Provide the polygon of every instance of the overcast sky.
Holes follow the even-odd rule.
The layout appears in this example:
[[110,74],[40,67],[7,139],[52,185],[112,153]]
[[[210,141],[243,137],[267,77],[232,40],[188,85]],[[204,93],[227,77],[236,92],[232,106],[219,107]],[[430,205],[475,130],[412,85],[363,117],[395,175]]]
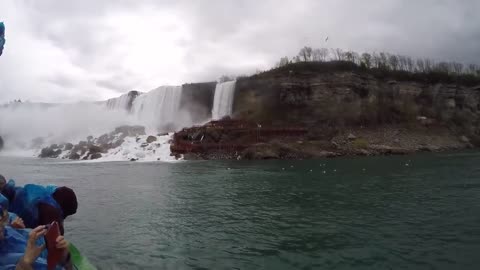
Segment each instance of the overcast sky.
[[466,62],[480,63],[480,20],[477,15],[480,5],[479,0],[425,0],[413,1],[407,0],[224,0],[88,0],[76,1],[54,0],[0,0],[0,21],[6,22],[6,41],[4,53],[0,58],[0,103],[16,99],[51,102],[68,102],[80,100],[98,100],[113,97],[132,89],[147,91],[159,86],[214,80],[224,74],[247,74],[270,67],[283,55],[293,56],[302,46],[343,48],[358,51],[386,51],[403,54]]

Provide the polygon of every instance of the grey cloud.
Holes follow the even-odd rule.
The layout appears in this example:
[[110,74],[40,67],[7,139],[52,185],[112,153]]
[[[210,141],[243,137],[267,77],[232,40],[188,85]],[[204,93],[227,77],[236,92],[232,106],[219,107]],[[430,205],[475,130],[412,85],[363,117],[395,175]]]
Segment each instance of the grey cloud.
[[[436,0],[415,1],[385,0],[358,1],[354,0],[266,0],[262,1],[246,0],[175,0],[156,1],[152,0],[95,0],[73,1],[49,0],[39,1],[17,0],[4,0],[0,9],[0,20],[5,20],[7,27],[7,45],[0,61],[0,102],[16,98],[56,101],[105,98],[134,88],[144,91],[154,88],[161,84],[179,84],[186,82],[214,80],[224,74],[244,74],[271,67],[281,56],[292,56],[304,45],[316,47],[337,47],[359,51],[388,51],[419,57],[480,63],[480,21],[475,14],[480,8],[480,2],[473,0],[456,1]],[[19,67],[12,71],[11,66]]]

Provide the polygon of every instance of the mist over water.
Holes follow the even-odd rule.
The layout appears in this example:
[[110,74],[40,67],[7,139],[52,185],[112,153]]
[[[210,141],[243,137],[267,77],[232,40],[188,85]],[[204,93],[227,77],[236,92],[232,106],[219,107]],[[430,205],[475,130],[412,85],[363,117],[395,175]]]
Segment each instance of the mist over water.
[[[103,134],[111,132],[116,128],[123,125],[140,125],[145,127],[147,134],[155,135],[160,133],[177,131],[182,128],[204,123],[195,123],[190,115],[194,114],[195,106],[185,106],[180,110],[183,90],[183,86],[162,86],[145,93],[133,91],[105,101],[93,102],[83,102],[68,104],[18,103],[0,106],[0,134],[5,142],[4,152],[13,153],[32,155],[35,151],[52,144],[75,143],[85,139],[89,136],[97,137]],[[232,108],[236,81],[231,81],[216,84],[213,103],[205,109],[212,110],[212,119],[218,119],[232,114]]]
[[62,143],[83,140],[90,135],[96,136],[111,131],[118,126],[130,124],[134,124],[134,120],[126,111],[118,110],[108,110],[104,104],[98,103],[86,103],[62,104],[45,105],[32,103],[20,103],[5,107],[0,107],[0,135],[5,139],[5,150],[24,149],[30,149],[53,143]]

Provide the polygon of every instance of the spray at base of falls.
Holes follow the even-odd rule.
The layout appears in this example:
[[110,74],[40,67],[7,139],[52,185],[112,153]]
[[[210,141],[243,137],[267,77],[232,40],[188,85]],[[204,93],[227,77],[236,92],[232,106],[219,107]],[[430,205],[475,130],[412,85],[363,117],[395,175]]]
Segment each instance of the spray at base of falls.
[[226,116],[230,116],[232,113],[235,90],[236,81],[231,81],[227,82],[219,83],[216,86],[212,111],[212,119],[217,120],[222,118]]
[[[158,134],[158,132],[170,132],[187,125],[191,123],[187,114],[181,113],[179,109],[182,92],[182,86],[163,86],[146,93],[141,93],[137,91],[132,91],[119,97],[100,102],[83,102],[71,104],[19,103],[0,106],[0,135],[5,141],[5,148],[2,155],[12,155],[31,156],[39,153],[41,149],[56,144],[76,143],[90,136],[96,137],[109,132],[120,126],[127,125],[140,125],[144,126],[148,134]],[[134,148],[132,144],[125,146],[130,149]],[[125,143],[129,144],[129,139],[125,139]],[[147,158],[149,149],[145,149]],[[119,153],[115,153],[114,157],[119,157]],[[153,157],[160,158],[154,155],[149,155]]]
[[[9,153],[15,152],[19,154],[31,153],[39,154],[41,149],[49,148],[53,145],[62,145],[80,143],[90,136],[95,137],[111,132],[120,126],[130,126],[139,125],[145,127],[145,133],[154,135],[166,132],[172,132],[198,123],[192,123],[191,112],[188,104],[181,109],[183,86],[163,86],[145,93],[131,91],[118,97],[99,102],[87,102],[72,104],[49,104],[45,106],[34,103],[24,103],[16,105],[0,106],[0,132],[7,142],[6,146]],[[169,145],[170,137],[159,136],[159,142],[145,146],[142,135],[135,138],[127,138],[113,148],[108,146],[102,153],[101,161],[134,159],[147,160],[171,160]],[[211,109],[214,119],[219,119],[232,114],[232,108],[235,91],[235,81],[216,84],[213,105]],[[62,148],[62,155],[52,155],[58,158],[67,158],[68,149]],[[91,159],[88,155],[79,158]],[[191,111],[196,109],[192,106]]]

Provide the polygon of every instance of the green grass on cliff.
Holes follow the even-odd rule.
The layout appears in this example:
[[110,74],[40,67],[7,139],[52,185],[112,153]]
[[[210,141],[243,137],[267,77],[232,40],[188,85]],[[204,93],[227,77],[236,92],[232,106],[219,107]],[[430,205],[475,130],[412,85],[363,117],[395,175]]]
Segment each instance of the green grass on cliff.
[[388,80],[411,81],[433,84],[437,83],[454,84],[469,86],[473,86],[480,85],[480,77],[472,74],[457,74],[439,71],[419,72],[412,72],[401,70],[394,70],[386,68],[368,68],[349,61],[340,61],[314,62],[303,62],[291,63],[284,66],[272,69],[252,76],[251,78],[273,77],[296,76],[308,75],[322,73],[345,72],[354,72],[360,74],[371,75],[378,79]]

